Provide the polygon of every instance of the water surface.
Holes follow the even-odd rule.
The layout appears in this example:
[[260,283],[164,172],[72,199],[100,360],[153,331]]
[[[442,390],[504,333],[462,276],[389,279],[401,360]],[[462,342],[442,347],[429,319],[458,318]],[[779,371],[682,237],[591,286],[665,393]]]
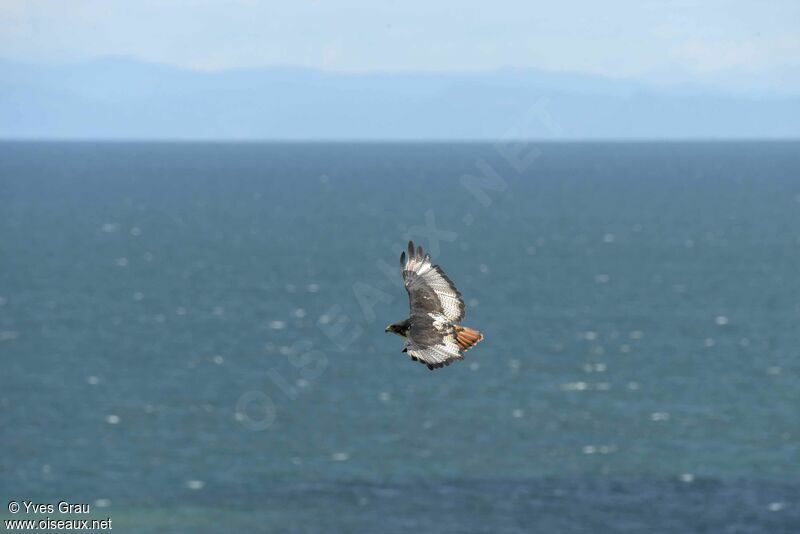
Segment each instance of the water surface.
[[[542,144],[524,146],[525,165],[516,165],[490,144],[179,144],[5,143],[0,146],[0,444],[0,498],[92,503],[92,517],[112,517],[124,531],[404,532],[413,529],[446,532],[800,532],[800,366],[798,360],[800,305],[800,143]],[[405,317],[408,303],[397,272],[398,252],[410,236],[429,249],[466,297],[468,325],[482,329],[487,338],[461,362],[433,373],[400,353],[402,340],[384,333],[384,325]],[[495,179],[476,190],[462,177],[486,172]]]

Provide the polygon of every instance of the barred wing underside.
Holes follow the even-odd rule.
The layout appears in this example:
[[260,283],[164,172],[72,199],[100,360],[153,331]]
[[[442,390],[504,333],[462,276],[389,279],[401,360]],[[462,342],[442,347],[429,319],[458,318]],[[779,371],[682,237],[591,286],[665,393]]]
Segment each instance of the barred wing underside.
[[463,319],[466,310],[460,292],[438,265],[432,265],[430,255],[424,253],[422,247],[414,248],[413,243],[409,242],[408,257],[404,251],[401,256],[401,267],[405,286],[409,295],[410,315],[410,326],[406,349],[413,359],[426,363],[431,369],[449,365],[452,361],[463,359],[462,352],[456,338],[456,333],[453,325]]
[[407,258],[405,251],[401,256],[400,262],[405,286],[409,294],[409,299],[412,317],[417,312],[424,311],[443,315],[451,322],[456,323],[462,320],[465,314],[465,307],[461,294],[452,282],[438,265],[432,265],[430,255],[424,254],[421,246],[414,249],[413,243],[409,242]]

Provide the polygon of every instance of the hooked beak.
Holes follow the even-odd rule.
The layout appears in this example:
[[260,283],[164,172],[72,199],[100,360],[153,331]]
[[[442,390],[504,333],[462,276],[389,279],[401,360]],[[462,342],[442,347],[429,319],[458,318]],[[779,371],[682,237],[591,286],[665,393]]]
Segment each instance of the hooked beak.
[[387,332],[387,333],[392,331],[391,328],[392,325],[390,325],[385,328],[385,332]]

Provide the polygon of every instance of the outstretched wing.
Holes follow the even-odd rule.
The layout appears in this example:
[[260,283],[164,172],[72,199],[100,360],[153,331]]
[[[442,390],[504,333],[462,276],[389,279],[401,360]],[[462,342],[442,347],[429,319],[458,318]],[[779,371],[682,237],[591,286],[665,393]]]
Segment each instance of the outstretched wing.
[[414,343],[413,339],[414,331],[413,321],[410,335],[411,341],[406,350],[413,360],[425,363],[429,369],[441,368],[448,365],[454,361],[463,359],[462,351],[457,343],[455,336],[451,333],[440,336],[436,343],[425,346],[421,346]]
[[406,350],[413,360],[424,362],[430,370],[448,365],[453,361],[463,359],[462,350],[458,344],[452,324],[464,318],[465,309],[461,294],[439,266],[431,264],[430,255],[424,254],[422,247],[414,248],[413,242],[408,243],[408,257],[404,251],[401,256],[401,268],[406,289],[409,295],[410,313],[410,325]]
[[438,265],[432,265],[430,255],[424,254],[421,245],[415,249],[411,240],[408,245],[408,257],[404,251],[400,259],[402,273],[405,287],[409,295],[409,301],[412,319],[417,314],[426,314],[430,313],[442,315],[449,321],[453,323],[461,321],[465,314],[465,307],[461,294],[452,282]]

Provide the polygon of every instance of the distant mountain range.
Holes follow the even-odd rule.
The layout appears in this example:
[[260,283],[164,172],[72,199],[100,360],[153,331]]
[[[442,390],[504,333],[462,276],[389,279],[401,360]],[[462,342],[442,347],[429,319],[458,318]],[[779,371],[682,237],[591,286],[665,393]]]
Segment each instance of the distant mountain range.
[[31,65],[0,60],[0,138],[105,139],[292,140],[481,140],[505,137],[551,139],[800,138],[800,95],[735,94],[702,87],[662,88],[635,81],[535,70],[507,70],[477,73],[388,73],[348,74],[289,68],[274,68],[204,72],[115,58],[68,65]]

